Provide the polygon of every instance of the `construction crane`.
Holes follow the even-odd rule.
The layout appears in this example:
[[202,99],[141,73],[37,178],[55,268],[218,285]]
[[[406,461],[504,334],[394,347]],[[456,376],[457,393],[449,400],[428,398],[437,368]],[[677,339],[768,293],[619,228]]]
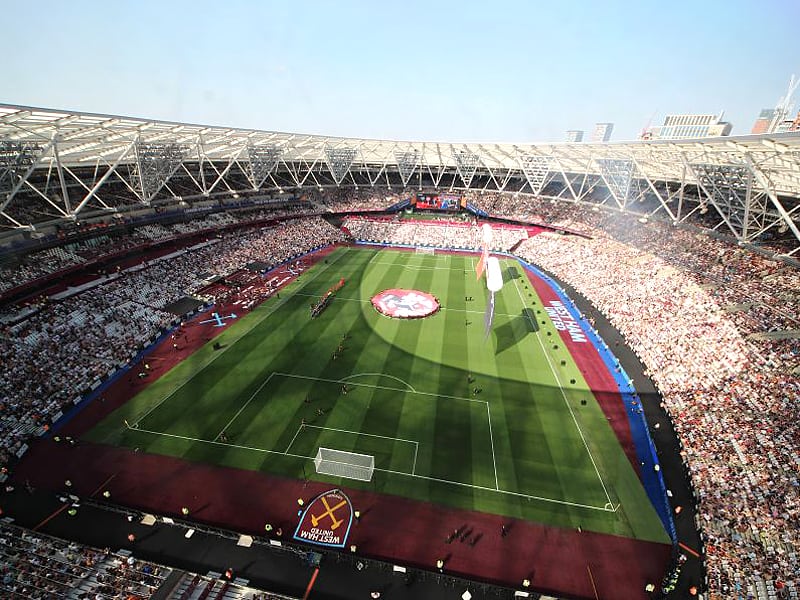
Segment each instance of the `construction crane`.
[[648,140],[652,138],[652,135],[649,129],[657,111],[654,111],[650,116],[640,133],[639,138],[641,140]]
[[793,97],[794,93],[800,85],[800,80],[793,74],[790,79],[787,92],[784,96],[779,99],[775,109],[771,123],[767,130],[770,134],[777,130],[781,123],[790,118],[794,106],[793,101]]

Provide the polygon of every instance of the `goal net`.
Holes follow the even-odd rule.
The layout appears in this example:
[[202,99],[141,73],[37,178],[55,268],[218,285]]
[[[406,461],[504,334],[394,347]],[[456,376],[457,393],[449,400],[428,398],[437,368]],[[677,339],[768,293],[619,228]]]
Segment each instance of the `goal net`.
[[415,247],[415,254],[435,255],[435,248],[421,247]]
[[355,453],[320,447],[314,461],[317,473],[342,477],[364,481],[371,481],[374,469],[374,456]]

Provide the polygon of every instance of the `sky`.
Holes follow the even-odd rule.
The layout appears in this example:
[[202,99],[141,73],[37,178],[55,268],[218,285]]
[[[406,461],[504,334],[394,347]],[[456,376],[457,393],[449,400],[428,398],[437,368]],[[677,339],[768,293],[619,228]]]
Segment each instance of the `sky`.
[[800,76],[800,0],[677,0],[435,1],[400,0],[258,1],[41,1],[0,0],[5,53],[0,81],[0,103],[195,123],[347,137],[460,142],[528,142],[563,141],[567,129],[583,129],[589,136],[596,122],[615,122],[614,141],[635,139],[646,124],[660,124],[667,113],[724,113],[735,134],[748,134],[761,108],[773,107],[786,90],[791,73]]

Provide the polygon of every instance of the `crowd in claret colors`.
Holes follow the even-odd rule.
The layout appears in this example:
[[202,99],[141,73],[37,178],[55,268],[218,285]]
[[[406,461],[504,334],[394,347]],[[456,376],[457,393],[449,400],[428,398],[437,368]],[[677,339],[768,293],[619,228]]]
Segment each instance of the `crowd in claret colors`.
[[221,238],[214,238],[204,245],[145,262],[109,275],[100,276],[99,285],[62,300],[40,300],[25,308],[7,307],[0,315],[6,325],[0,326],[0,402],[2,413],[0,424],[0,461],[4,465],[34,436],[40,433],[50,420],[88,389],[96,379],[104,377],[129,360],[160,331],[176,321],[176,315],[165,312],[165,307],[183,297],[192,294],[211,302],[217,298],[201,293],[209,276],[234,274],[253,261],[275,266],[318,247],[344,240],[343,234],[318,217],[282,222],[275,226],[228,232]]
[[318,192],[314,192],[311,197],[332,212],[339,213],[368,211],[370,212],[383,211],[402,200],[411,198],[411,192],[393,192],[384,188],[370,188],[358,190],[346,189]]
[[700,529],[704,537],[710,589],[713,598],[799,597],[800,574],[800,339],[771,339],[770,332],[800,330],[800,270],[692,231],[657,222],[642,224],[633,218],[545,200],[492,196],[475,199],[488,212],[579,230],[592,237],[541,234],[521,243],[516,254],[546,269],[584,294],[599,311],[607,315],[641,359],[659,390],[682,443],[682,451],[698,501]]
[[[492,215],[540,224],[584,235],[545,233],[529,237],[527,230],[495,226],[492,250],[512,251],[576,288],[614,325],[642,361],[661,394],[682,446],[681,450],[698,502],[698,526],[702,532],[711,598],[797,598],[800,591],[800,395],[800,340],[775,333],[800,329],[800,270],[692,230],[571,203],[520,195],[467,193],[469,203]],[[95,380],[130,359],[135,350],[176,318],[163,309],[178,298],[203,291],[226,299],[224,289],[204,287],[210,275],[230,276],[246,288],[256,276],[241,269],[252,261],[274,266],[318,246],[346,239],[342,232],[315,216],[264,228],[245,228],[211,236],[197,247],[103,276],[102,284],[68,299],[37,301],[22,318],[18,307],[6,307],[0,336],[0,459],[4,462]],[[124,238],[99,237],[29,255],[20,265],[0,267],[0,289],[84,262],[96,255],[230,223],[234,217],[219,215],[175,225],[149,225]],[[474,223],[347,217],[342,226],[357,240],[434,247],[480,249],[482,242],[481,229]],[[338,212],[383,209],[402,197],[364,192],[309,192],[306,210]]]
[[85,264],[100,256],[113,254],[159,242],[178,239],[183,236],[205,232],[213,235],[216,230],[227,225],[244,224],[249,222],[298,216],[315,212],[315,208],[307,203],[290,205],[260,206],[228,212],[217,212],[198,216],[190,220],[169,224],[154,223],[137,227],[129,234],[120,231],[113,235],[102,233],[109,227],[93,228],[97,235],[81,241],[66,241],[61,245],[25,255],[22,260],[9,262],[0,266],[0,294],[22,283],[49,275],[73,267]]
[[[444,248],[481,249],[483,243],[483,230],[474,223],[444,222],[427,220],[423,221],[406,220],[396,221],[352,217],[346,219],[343,224],[355,239],[373,242]],[[494,227],[491,249],[497,251],[507,251],[520,241],[528,238],[526,229]]]
[[288,596],[274,594],[242,586],[223,578],[219,579],[190,573],[183,573],[177,583],[168,581],[171,569],[153,563],[137,559],[126,552],[113,552],[107,548],[102,550],[67,541],[0,522],[0,596],[5,600],[146,600],[159,594],[163,598],[179,600],[191,598],[225,598],[229,600],[293,600]]

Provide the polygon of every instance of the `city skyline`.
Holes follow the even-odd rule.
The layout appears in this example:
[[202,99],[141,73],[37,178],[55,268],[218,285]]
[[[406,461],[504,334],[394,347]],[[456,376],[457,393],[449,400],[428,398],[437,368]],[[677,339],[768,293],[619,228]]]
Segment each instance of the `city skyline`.
[[[133,11],[123,5],[45,3],[32,26],[8,28],[6,39],[17,59],[8,62],[0,88],[0,103],[255,129],[366,138],[466,142],[559,142],[570,129],[590,131],[597,122],[614,122],[614,141],[635,140],[646,125],[657,125],[669,114],[724,113],[733,126],[732,135],[747,135],[762,109],[773,107],[785,91],[791,73],[800,73],[800,43],[791,28],[800,18],[800,3],[787,1],[675,2],[666,7],[653,3],[609,2],[599,6],[585,1],[572,6],[503,2],[488,10],[483,2],[404,3],[403,7],[363,2],[311,3],[301,8],[287,2],[232,2],[223,9],[211,3],[142,3]],[[11,24],[31,19],[24,5],[3,1],[3,14]],[[703,33],[693,37],[686,21],[703,25]]]

